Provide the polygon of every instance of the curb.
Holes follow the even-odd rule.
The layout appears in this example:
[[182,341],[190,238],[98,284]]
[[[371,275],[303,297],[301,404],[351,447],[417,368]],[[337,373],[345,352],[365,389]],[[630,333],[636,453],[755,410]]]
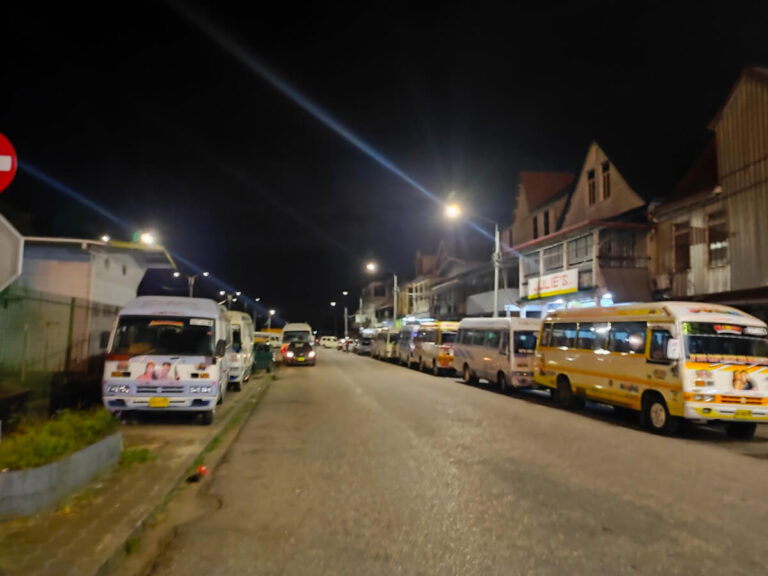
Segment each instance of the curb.
[[216,459],[211,463],[213,467],[220,462],[259,403],[275,378],[274,372],[265,374],[264,379],[259,381],[260,386],[244,399],[242,405],[230,412],[220,425],[220,429],[198,454],[189,455],[188,463],[183,472],[171,487],[143,518],[138,521],[135,527],[127,537],[120,542],[94,573],[94,576],[106,576],[116,570],[129,556],[128,550],[136,543],[140,541],[145,532],[152,528],[152,521],[159,516],[172,500],[176,497],[186,484],[186,479],[195,469],[199,459],[210,453],[218,453]]

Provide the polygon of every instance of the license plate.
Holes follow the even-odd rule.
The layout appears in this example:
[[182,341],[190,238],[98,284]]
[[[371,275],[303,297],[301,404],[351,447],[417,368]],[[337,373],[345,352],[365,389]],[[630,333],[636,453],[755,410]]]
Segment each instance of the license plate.
[[736,410],[734,414],[734,418],[739,419],[751,419],[753,413],[749,410]]
[[156,408],[164,408],[169,406],[169,399],[166,397],[151,397],[149,400],[149,406]]
[[305,358],[303,357],[298,357],[297,360],[300,361],[300,362],[305,360]]

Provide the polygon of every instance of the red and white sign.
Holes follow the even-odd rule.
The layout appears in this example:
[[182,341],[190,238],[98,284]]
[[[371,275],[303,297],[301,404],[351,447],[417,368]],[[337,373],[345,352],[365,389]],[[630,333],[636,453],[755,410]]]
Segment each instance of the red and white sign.
[[0,194],[6,189],[13,179],[17,170],[17,158],[16,153],[11,143],[4,135],[0,133]]
[[578,292],[578,269],[572,269],[565,271],[530,279],[529,278],[527,299],[533,299]]

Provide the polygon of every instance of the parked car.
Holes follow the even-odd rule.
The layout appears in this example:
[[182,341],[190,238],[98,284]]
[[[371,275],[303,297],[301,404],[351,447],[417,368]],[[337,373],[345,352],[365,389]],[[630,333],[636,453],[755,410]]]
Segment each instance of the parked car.
[[357,346],[355,352],[360,355],[371,355],[373,348],[373,339],[369,337],[362,337],[359,341]]

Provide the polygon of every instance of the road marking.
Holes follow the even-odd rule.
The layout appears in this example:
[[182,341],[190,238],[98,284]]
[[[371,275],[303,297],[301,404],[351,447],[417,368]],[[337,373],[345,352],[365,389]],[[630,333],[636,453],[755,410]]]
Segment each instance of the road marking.
[[12,157],[10,156],[0,155],[0,172],[10,172],[12,168]]

